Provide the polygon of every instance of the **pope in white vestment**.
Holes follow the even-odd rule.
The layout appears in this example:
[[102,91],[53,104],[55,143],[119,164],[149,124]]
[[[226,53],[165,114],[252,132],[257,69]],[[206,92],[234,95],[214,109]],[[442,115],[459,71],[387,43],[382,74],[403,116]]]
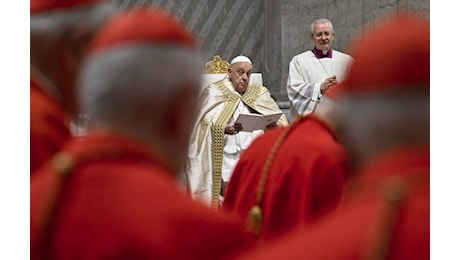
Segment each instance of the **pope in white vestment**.
[[319,19],[314,21],[311,28],[312,30],[311,39],[316,44],[314,48],[297,55],[292,58],[289,65],[289,73],[287,81],[287,91],[289,99],[291,103],[291,111],[294,116],[308,114],[314,111],[317,104],[322,96],[322,92],[345,79],[347,73],[354,59],[349,55],[332,49],[331,44],[334,37],[334,33],[332,23],[326,19]]
[[[239,56],[232,60],[228,75],[222,80],[212,83],[201,92],[197,121],[192,133],[185,170],[188,190],[195,199],[202,201],[216,209],[220,206],[222,182],[228,183],[234,168],[239,159],[241,153],[245,151],[255,138],[264,133],[264,129],[251,132],[241,131],[235,121],[239,114],[255,113],[264,115],[278,113],[283,113],[277,104],[270,95],[268,89],[254,82],[249,84],[250,75],[252,71],[252,64],[248,57]],[[288,124],[286,116],[282,114],[276,125],[283,126]]]

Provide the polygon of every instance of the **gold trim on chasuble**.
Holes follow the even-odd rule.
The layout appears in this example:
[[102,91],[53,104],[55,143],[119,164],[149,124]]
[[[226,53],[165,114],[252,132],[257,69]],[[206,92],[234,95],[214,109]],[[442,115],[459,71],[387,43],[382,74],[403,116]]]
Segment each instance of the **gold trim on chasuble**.
[[213,160],[212,167],[212,181],[213,185],[212,194],[212,201],[211,206],[215,209],[219,208],[219,197],[221,189],[222,176],[223,153],[225,125],[233,114],[240,100],[253,109],[257,111],[254,105],[261,92],[262,88],[260,84],[254,83],[245,94],[241,96],[231,91],[222,80],[214,83],[227,100],[222,111],[218,117],[215,124],[213,124],[211,128],[213,145],[212,150],[212,156]]

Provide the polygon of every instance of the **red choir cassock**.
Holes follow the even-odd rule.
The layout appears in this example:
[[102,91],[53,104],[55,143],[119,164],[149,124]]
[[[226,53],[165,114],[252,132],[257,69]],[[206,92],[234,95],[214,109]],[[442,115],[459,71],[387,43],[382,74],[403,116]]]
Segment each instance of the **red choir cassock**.
[[[142,144],[142,140],[119,135],[107,131],[117,132],[117,128],[109,124],[104,127],[103,133],[98,133],[96,129],[83,139],[69,139],[58,153],[38,172],[31,176],[30,199],[31,259],[220,259],[249,245],[254,240],[236,220],[229,216],[211,209],[194,201],[184,193],[174,177],[176,174],[168,162],[150,142],[143,140],[151,145]],[[141,8],[119,14],[104,26],[93,41],[93,51],[101,53],[107,49],[122,45],[134,48],[148,46],[156,47],[165,44],[174,44],[185,47],[194,45],[194,38],[176,18],[159,9]]]
[[[226,192],[223,207],[242,220],[251,222],[253,208],[256,204],[260,207],[261,215],[260,229],[256,232],[261,240],[271,239],[293,229],[303,222],[312,223],[337,205],[341,196],[346,177],[348,162],[344,148],[337,140],[335,134],[327,124],[313,113],[285,128],[272,130],[257,139],[241,157],[236,167]],[[271,166],[266,176],[266,183],[261,185],[262,172],[270,152],[277,144],[278,140],[289,128],[289,133],[281,143],[278,152],[274,155]]]
[[[71,136],[70,129],[70,117],[63,105],[62,101],[58,101],[45,90],[48,88],[43,88],[46,82],[40,79],[37,72],[31,72],[30,79],[31,84],[30,91],[30,173],[31,175],[53,156],[60,148],[63,143]],[[75,8],[94,3],[103,1],[105,0],[30,0],[30,13],[34,15],[60,10]]]
[[[351,144],[358,157],[365,158],[346,186],[343,199],[336,211],[313,225],[307,226],[265,247],[235,257],[235,259],[384,259],[430,259],[430,167],[429,122],[430,58],[430,26],[427,20],[419,16],[400,14],[373,27],[364,38],[358,38],[352,55],[355,59],[347,79],[343,84],[343,95],[348,97],[348,107],[353,107],[357,111],[371,102],[380,102],[377,108],[389,111],[383,114],[387,117],[391,117],[391,113],[402,113],[400,107],[404,100],[410,101],[417,100],[419,107],[414,108],[421,116],[416,119],[420,124],[416,130],[404,124],[404,117],[412,114],[405,114],[396,121],[384,121],[389,125],[380,125],[394,132],[387,135],[384,131],[378,132],[383,140],[361,148],[360,143]],[[377,124],[379,117],[367,124]],[[353,121],[363,118],[358,116]],[[364,140],[357,137],[358,142]],[[380,138],[375,134],[370,136]]]
[[31,259],[125,259],[219,259],[249,244],[252,240],[243,228],[229,216],[215,211],[193,201],[180,191],[172,173],[159,157],[136,142],[115,135],[96,135],[83,139],[69,141],[53,159],[32,177],[30,195],[31,225]]
[[30,87],[30,171],[31,175],[42,166],[43,163],[47,161],[60,149],[62,144],[70,137],[69,123],[70,123],[68,114],[64,111],[63,107],[43,90],[35,76],[31,72]]
[[363,177],[350,182],[344,195],[345,199],[337,211],[318,222],[313,226],[307,226],[289,235],[281,240],[271,242],[266,247],[235,258],[236,259],[364,259],[429,259],[430,253],[430,217],[429,148],[406,148],[402,147],[383,154],[368,164],[358,175]]

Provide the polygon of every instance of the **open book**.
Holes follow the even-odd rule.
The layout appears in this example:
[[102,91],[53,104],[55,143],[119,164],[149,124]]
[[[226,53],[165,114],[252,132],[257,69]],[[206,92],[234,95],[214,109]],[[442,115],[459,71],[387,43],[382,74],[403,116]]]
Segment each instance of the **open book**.
[[240,114],[236,120],[235,123],[241,123],[241,124],[243,128],[241,131],[251,132],[255,130],[264,130],[267,125],[274,122],[277,122],[280,117],[281,117],[282,113],[278,113],[265,115],[257,114]]

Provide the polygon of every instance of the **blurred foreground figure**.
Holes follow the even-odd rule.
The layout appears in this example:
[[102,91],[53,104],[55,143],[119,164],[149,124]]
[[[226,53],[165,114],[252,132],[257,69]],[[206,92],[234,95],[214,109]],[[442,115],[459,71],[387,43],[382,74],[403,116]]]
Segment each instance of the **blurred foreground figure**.
[[91,134],[83,139],[75,139],[66,143],[61,151],[31,181],[31,259],[218,259],[246,245],[250,240],[248,235],[230,218],[193,201],[176,186],[175,174],[182,168],[186,152],[200,84],[200,59],[193,36],[176,18],[159,9],[136,9],[111,19],[97,36],[91,46],[89,57],[84,64],[80,78],[80,99],[82,110],[92,118],[90,125]]
[[270,246],[241,258],[248,259],[430,259],[430,164],[429,141],[430,45],[430,23],[414,15],[399,15],[399,19],[394,17],[380,24],[362,40],[358,41],[351,52],[355,60],[344,86],[344,140],[348,147],[357,171],[344,196],[344,200],[337,212],[311,228],[290,236]]
[[338,205],[345,182],[348,163],[345,150],[336,137],[338,129],[340,106],[336,99],[340,84],[328,90],[314,112],[306,116],[298,117],[289,127],[273,130],[255,140],[242,156],[235,169],[228,187],[223,205],[224,209],[228,210],[233,214],[247,221],[248,230],[258,235],[260,242],[277,237],[295,228],[302,223],[313,223]]
[[70,119],[78,114],[75,84],[78,71],[85,51],[89,42],[100,27],[115,10],[115,6],[108,1],[96,0],[31,0],[30,5],[30,60],[31,64],[30,85],[30,170],[32,175],[45,162],[49,160],[60,148],[63,143],[70,137]]

